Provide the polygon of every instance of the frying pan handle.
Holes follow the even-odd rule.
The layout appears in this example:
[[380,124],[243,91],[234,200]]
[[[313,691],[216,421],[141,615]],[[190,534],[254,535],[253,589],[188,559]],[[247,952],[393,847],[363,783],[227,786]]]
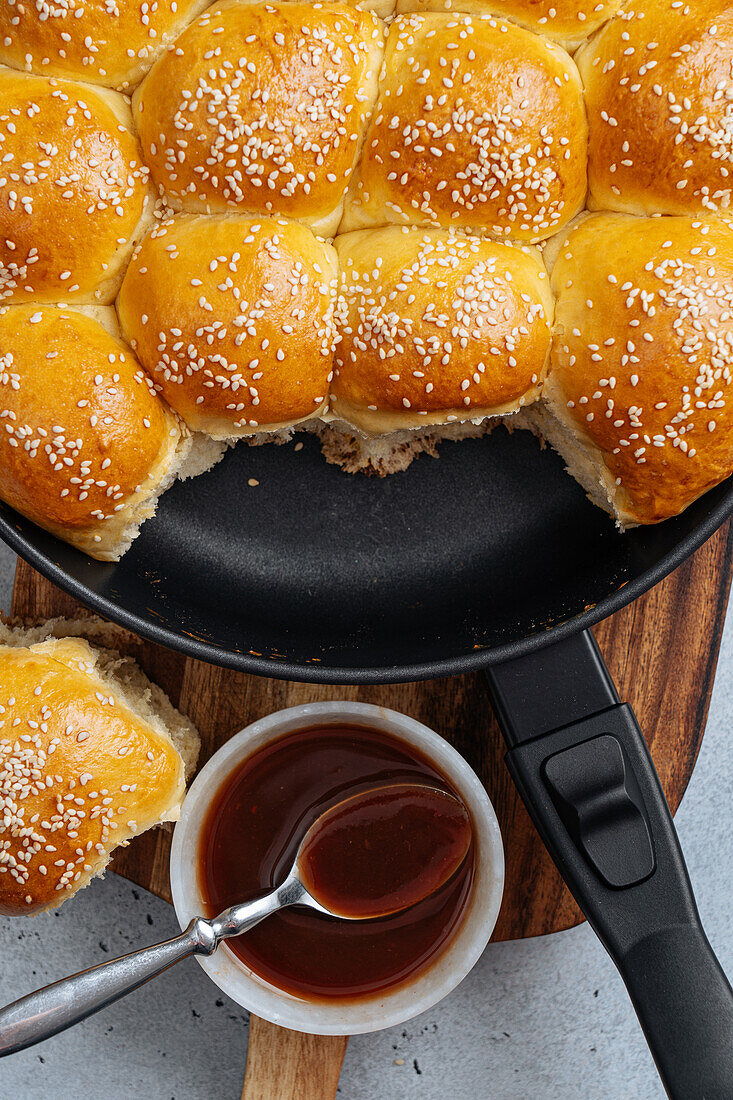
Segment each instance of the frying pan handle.
[[733,993],[703,931],[676,831],[652,759],[630,706],[621,704],[593,636],[588,630],[535,654],[491,668],[487,675],[494,709],[509,747],[506,763],[535,824],[572,893],[622,975],[668,1095],[675,1100],[730,1100],[733,1096]]

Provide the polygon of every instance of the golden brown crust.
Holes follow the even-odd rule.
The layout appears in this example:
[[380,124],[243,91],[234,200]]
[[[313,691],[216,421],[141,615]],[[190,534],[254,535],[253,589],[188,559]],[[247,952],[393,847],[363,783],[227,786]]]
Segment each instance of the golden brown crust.
[[75,79],[125,90],[135,85],[169,41],[175,37],[189,20],[206,6],[207,0],[84,0],[0,0],[0,62],[30,72]]
[[365,431],[375,433],[510,413],[539,396],[549,345],[553,303],[543,265],[536,251],[447,231],[390,227],[349,233],[336,239],[340,270],[338,318],[342,338],[337,346],[331,405],[332,415]]
[[544,397],[555,417],[583,449],[599,475],[621,524],[653,523],[678,514],[696,498],[730,474],[733,464],[733,404],[729,391],[733,361],[733,231],[715,218],[680,217],[645,219],[615,214],[590,215],[570,234],[553,268],[552,285],[557,297],[555,333]]
[[733,6],[726,0],[697,0],[693,3],[681,3],[677,0],[633,0],[580,51],[576,58],[585,86],[590,128],[589,183],[594,207],[638,214],[712,212],[729,207],[733,182],[733,108],[731,102],[731,57],[733,53]]
[[95,557],[116,558],[129,541],[128,529],[152,513],[158,493],[174,473],[182,433],[176,418],[159,398],[130,349],[95,320],[75,310],[43,306],[10,306],[0,311],[0,498],[33,521]]
[[597,28],[617,12],[623,0],[398,0],[397,13],[436,11],[458,12],[476,15],[491,15],[510,20],[530,30],[547,36],[569,48],[582,42]]
[[0,73],[0,302],[109,302],[114,297],[135,236],[147,218],[153,196],[137,139],[126,124],[132,121],[126,101],[118,94],[105,89],[2,69]]
[[352,6],[365,10],[371,11],[382,19],[389,19],[394,15],[395,9],[395,0],[342,0]]
[[587,128],[579,75],[571,58],[560,47],[521,28],[489,17],[432,13],[398,17],[390,28],[379,98],[347,200],[341,231],[387,223],[480,228],[497,236],[537,241],[552,234],[578,212],[585,200]]
[[236,208],[243,212],[286,215],[303,220],[325,233],[333,233],[339,221],[342,202],[374,97],[383,44],[382,24],[375,15],[340,4],[283,3],[274,5],[223,0],[206,11],[179,38],[174,49],[160,58],[135,94],[133,105],[146,157],[156,182],[186,210],[216,212]]
[[117,304],[123,331],[164,397],[193,429],[205,431],[219,439],[279,428],[317,415],[325,406],[332,367],[336,257],[332,249],[299,223],[264,217],[258,219],[234,214],[213,216],[182,215],[165,222],[145,238],[128,269]]
[[72,637],[25,647],[0,645],[0,914],[26,914],[59,904],[107,867],[111,850],[160,820],[176,819],[185,788],[183,760],[168,737],[134,713],[95,669],[96,657],[88,643]]

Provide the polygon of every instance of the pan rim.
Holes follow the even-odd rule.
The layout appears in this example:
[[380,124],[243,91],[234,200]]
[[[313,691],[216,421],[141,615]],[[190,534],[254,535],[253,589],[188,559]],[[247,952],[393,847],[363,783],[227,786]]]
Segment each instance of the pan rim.
[[[45,577],[90,610],[149,641],[203,662],[245,673],[275,679],[317,684],[348,685],[402,683],[462,675],[529,654],[595,625],[639,597],[667,576],[705,543],[733,513],[733,481],[731,477],[724,495],[701,522],[653,565],[587,609],[543,630],[493,646],[437,660],[386,666],[345,666],[300,662],[282,658],[258,656],[217,646],[155,622],[94,591],[54,562],[17,529],[5,515],[0,514],[0,537],[23,559]],[[733,541],[732,526],[728,537],[730,550]]]

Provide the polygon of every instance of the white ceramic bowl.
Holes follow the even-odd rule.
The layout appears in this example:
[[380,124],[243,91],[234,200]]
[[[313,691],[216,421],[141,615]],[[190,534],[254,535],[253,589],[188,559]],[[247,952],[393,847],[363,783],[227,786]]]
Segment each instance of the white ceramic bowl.
[[215,983],[238,1004],[265,1019],[291,1029],[318,1034],[359,1034],[397,1025],[430,1008],[458,985],[481,956],[494,928],[500,907],[504,880],[503,846],[495,812],[480,780],[456,750],[429,728],[405,715],[373,705],[340,701],[308,704],[276,712],[244,728],[222,747],[201,770],[187,795],[173,839],[170,874],[174,907],[182,928],[206,910],[198,879],[197,855],[202,827],[213,798],[238,764],[266,744],[289,733],[311,727],[345,723],[377,729],[419,749],[446,776],[469,809],[473,823],[476,852],[475,875],[471,897],[456,932],[434,964],[408,984],[359,1001],[309,1002],[277,988],[250,971],[236,956],[223,946],[211,957],[198,960]]

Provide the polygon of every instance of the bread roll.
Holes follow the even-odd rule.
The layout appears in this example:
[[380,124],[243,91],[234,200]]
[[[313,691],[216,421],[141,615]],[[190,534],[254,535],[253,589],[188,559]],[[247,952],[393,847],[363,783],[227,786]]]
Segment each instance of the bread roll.
[[[116,560],[136,537],[140,523],[154,513],[159,494],[171,483],[189,445],[188,435],[158,395],[129,348],[95,319],[75,310],[45,306],[13,306],[0,309],[0,498],[44,529],[100,560]],[[114,311],[100,310],[109,326],[115,326]]]
[[137,83],[155,58],[183,28],[186,22],[205,7],[209,0],[85,0],[81,3],[65,0],[0,0],[0,62],[30,72],[74,78],[127,91]]
[[0,302],[110,302],[115,295],[135,240],[152,218],[152,194],[126,100],[117,93],[87,85],[0,69]]
[[679,217],[643,219],[617,214],[590,215],[568,235],[552,271],[552,285],[557,297],[551,364],[543,395],[546,414],[541,428],[595,503],[613,513],[622,527],[657,522],[675,515],[733,471],[733,405],[730,392],[733,351],[733,230],[714,218]]
[[341,231],[389,223],[406,223],[438,227],[478,227],[497,236],[535,241],[550,236],[582,208],[586,191],[586,121],[579,75],[571,58],[560,47],[511,24],[488,17],[431,13],[397,17],[390,30],[378,103],[348,197]]
[[160,689],[152,685],[132,661],[110,651],[93,649],[85,639],[73,637],[36,639],[56,629],[62,634],[84,631],[86,624],[54,622],[46,630],[14,631],[0,627],[0,914],[22,915],[56,907],[105,870],[113,850],[156,823],[178,819],[187,774],[193,772],[200,740],[192,724],[175,710]]
[[537,252],[450,231],[392,227],[350,233],[336,238],[340,272],[339,327],[342,337],[336,351],[336,367],[331,394],[331,415],[369,434],[472,420],[513,412],[539,397],[550,340],[553,303],[545,270]]
[[193,429],[204,431],[218,440],[284,429],[315,416],[325,408],[332,367],[336,256],[331,246],[315,238],[306,226],[282,219],[246,217],[242,215],[181,215],[158,226],[142,243],[127,272],[117,304],[123,332],[163,396]]
[[186,211],[220,212],[233,209],[258,214],[279,214],[302,220],[324,235],[332,235],[339,223],[343,198],[375,96],[383,43],[382,23],[375,16],[341,4],[280,3],[266,4],[224,0],[210,8],[181,35],[174,48],[160,58],[135,94],[133,105],[148,164],[157,183]]
[[397,13],[436,11],[460,12],[475,15],[490,15],[509,19],[528,29],[545,35],[559,42],[567,48],[572,48],[582,42],[599,26],[618,11],[623,0],[398,0]]
[[636,214],[715,212],[729,207],[733,182],[733,88],[731,66],[733,51],[733,7],[725,0],[697,0],[693,3],[681,3],[677,0],[634,0],[577,54],[577,60],[585,86],[590,128],[589,179],[592,207]]

